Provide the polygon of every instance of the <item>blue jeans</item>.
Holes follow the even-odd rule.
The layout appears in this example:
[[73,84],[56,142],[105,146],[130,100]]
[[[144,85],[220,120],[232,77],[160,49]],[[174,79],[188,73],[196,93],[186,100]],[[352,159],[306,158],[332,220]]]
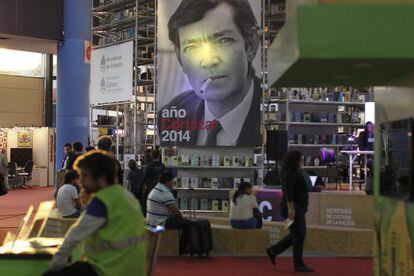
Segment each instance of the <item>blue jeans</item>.
[[245,220],[230,220],[230,221],[232,228],[241,229],[252,229],[261,228],[262,224],[260,220],[260,223],[258,220],[260,219],[261,221],[261,218],[257,218],[253,217]]

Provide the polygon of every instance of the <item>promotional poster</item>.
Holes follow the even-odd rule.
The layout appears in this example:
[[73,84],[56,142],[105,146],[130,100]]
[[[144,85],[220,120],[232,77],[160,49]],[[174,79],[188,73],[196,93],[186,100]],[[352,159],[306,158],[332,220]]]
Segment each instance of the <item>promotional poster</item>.
[[132,99],[133,83],[133,41],[124,43],[108,47],[97,49],[92,51],[91,60],[91,75],[90,98],[90,104],[100,104],[124,101],[128,101]]
[[33,143],[33,134],[32,130],[19,130],[18,133],[17,143],[17,147],[32,147]]
[[158,12],[157,87],[157,97],[158,127],[157,144],[164,146],[171,145],[202,146],[255,146],[261,144],[260,128],[261,122],[260,104],[262,91],[260,78],[261,62],[259,47],[261,42],[260,30],[261,0],[221,1],[193,0],[159,0],[158,5]]

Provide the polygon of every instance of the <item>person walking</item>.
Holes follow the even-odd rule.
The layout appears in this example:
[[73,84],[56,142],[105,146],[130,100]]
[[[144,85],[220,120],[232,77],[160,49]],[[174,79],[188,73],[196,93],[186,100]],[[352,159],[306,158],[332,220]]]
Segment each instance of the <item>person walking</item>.
[[138,168],[137,164],[135,160],[131,159],[128,163],[129,172],[128,172],[126,180],[124,184],[125,188],[133,193],[140,203],[141,207],[146,205],[143,203],[144,198],[144,193],[146,192],[144,186],[142,182],[143,178],[143,172],[141,168]]
[[118,184],[122,185],[123,183],[123,172],[122,167],[119,161],[120,160],[117,160],[115,155],[113,151],[113,142],[111,137],[109,136],[103,136],[101,137],[100,137],[97,143],[97,146],[98,150],[102,150],[107,152],[107,153],[113,157],[116,163],[116,177],[115,182]]
[[301,172],[303,161],[303,155],[298,151],[291,151],[283,158],[281,173],[281,180],[283,193],[282,204],[282,215],[290,220],[293,220],[293,224],[289,225],[289,234],[287,235],[276,244],[266,249],[266,252],[271,262],[276,266],[275,257],[280,254],[293,245],[293,252],[294,270],[298,272],[311,272],[315,271],[304,264],[303,257],[303,250],[306,233],[306,224],[305,215],[307,211],[309,199],[308,192],[307,183]]

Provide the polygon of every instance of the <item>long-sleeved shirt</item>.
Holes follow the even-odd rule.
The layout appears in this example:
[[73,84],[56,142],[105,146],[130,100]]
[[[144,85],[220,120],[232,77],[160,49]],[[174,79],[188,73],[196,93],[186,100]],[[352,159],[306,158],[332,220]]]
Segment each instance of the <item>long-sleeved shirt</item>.
[[296,172],[287,172],[282,175],[281,179],[282,187],[286,201],[294,203],[307,208],[309,200],[307,184],[302,174],[298,171]]
[[80,217],[75,227],[72,228],[65,238],[63,243],[56,254],[53,257],[51,270],[58,270],[69,264],[68,261],[70,256],[75,248],[80,242],[84,240],[90,235],[97,231],[107,223],[107,211],[105,205],[99,200],[95,198],[90,202],[87,208],[86,212]]

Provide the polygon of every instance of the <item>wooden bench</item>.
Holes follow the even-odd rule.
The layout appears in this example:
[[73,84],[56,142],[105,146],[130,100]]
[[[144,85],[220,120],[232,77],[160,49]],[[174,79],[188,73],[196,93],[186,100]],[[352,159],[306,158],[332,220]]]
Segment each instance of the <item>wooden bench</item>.
[[213,249],[212,254],[217,255],[244,256],[263,256],[265,253],[265,249],[269,244],[269,232],[264,229],[234,229],[228,225],[213,224],[211,225],[213,237]]
[[175,230],[171,229],[172,230],[167,230],[162,234],[160,246],[158,254],[158,256],[178,256],[179,254],[179,230]]
[[[374,233],[372,229],[343,227],[339,226],[313,225],[307,225],[307,234],[305,242],[305,252],[310,253],[342,256],[365,257],[372,257],[373,253]],[[274,244],[286,235],[288,231],[282,222],[271,222],[263,221],[263,231],[267,231],[269,238],[269,244]],[[220,231],[213,229],[213,239],[218,241],[213,246],[219,245],[218,252],[232,252],[229,248],[233,245],[224,245],[225,238],[230,239],[232,237],[226,233],[219,233]],[[211,224],[216,228],[220,226],[231,229],[229,219],[227,218],[208,218]],[[258,249],[254,249],[251,254],[259,254]],[[225,237],[222,243],[221,236]],[[249,240],[251,240],[251,237],[246,236]],[[248,254],[245,250],[243,254]],[[216,233],[220,236],[215,237]],[[234,253],[227,253],[230,255]]]

